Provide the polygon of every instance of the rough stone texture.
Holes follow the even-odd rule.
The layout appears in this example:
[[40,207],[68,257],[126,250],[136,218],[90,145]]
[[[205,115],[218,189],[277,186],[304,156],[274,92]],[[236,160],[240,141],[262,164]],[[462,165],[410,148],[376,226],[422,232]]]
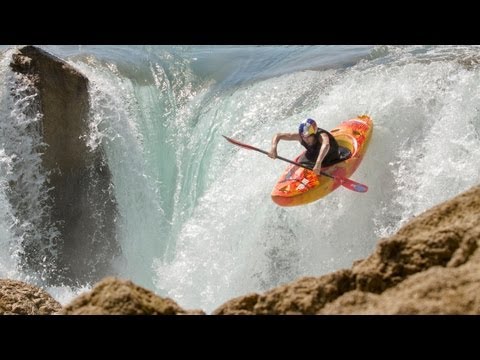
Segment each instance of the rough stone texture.
[[379,293],[403,280],[408,276],[437,265],[444,266],[458,266],[466,262],[479,245],[480,195],[480,187],[476,187],[471,190],[429,210],[416,218],[402,228],[393,236],[379,243],[374,254],[367,259],[356,263],[352,270],[356,278],[357,286],[360,290]]
[[[87,146],[85,140],[89,133],[88,124],[89,106],[88,79],[65,62],[34,46],[24,46],[13,56],[11,67],[20,77],[26,77],[39,94],[26,112],[40,111],[42,115],[41,128],[31,131],[41,131],[42,141],[47,144],[42,150],[42,164],[48,177],[50,215],[41,218],[42,224],[36,224],[37,229],[55,227],[60,231],[56,239],[42,239],[43,245],[39,245],[36,238],[30,241],[27,237],[24,243],[24,261],[29,268],[48,276],[51,282],[73,284],[97,281],[106,275],[111,274],[110,265],[112,259],[120,254],[120,248],[116,240],[115,221],[117,214],[116,202],[111,190],[111,175],[101,146],[92,152]],[[55,270],[44,271],[41,259],[46,256],[38,250],[55,241],[58,255],[53,261]],[[10,200],[14,209],[22,199],[22,187],[16,182],[11,184],[13,195]],[[17,215],[21,218],[22,212],[17,210]],[[30,217],[23,221],[32,221]]]
[[480,263],[462,265],[457,268],[447,268],[436,266],[425,271],[411,276],[398,285],[385,291],[379,295],[358,291],[348,293],[325,306],[318,314],[480,314]]
[[317,278],[309,277],[275,288],[263,294],[249,294],[246,299],[239,297],[224,304],[214,311],[214,314],[480,314],[480,217],[480,187],[476,186],[466,192],[425,212],[411,221],[390,238],[381,241],[372,255],[364,260],[356,261],[351,270],[342,270]]
[[105,315],[109,314],[114,315],[189,315],[201,315],[205,313],[200,310],[187,311],[178,306],[174,301],[168,298],[163,298],[144,288],[136,285],[131,282],[118,279],[111,277],[107,277],[100,282],[89,292],[79,296],[61,310],[61,314],[76,315]]
[[335,299],[342,294],[353,289],[354,284],[352,278],[350,270],[341,270],[319,278],[311,277],[304,277],[294,282],[273,289],[262,295],[252,294],[248,295],[248,301],[243,300],[241,297],[229,301],[218,308],[212,313],[216,315],[237,314],[314,314],[319,310],[327,303]]
[[[250,294],[231,299],[220,307],[215,310],[214,315],[227,315],[225,314],[233,315],[231,314],[238,315],[254,315],[254,307],[258,301],[260,295],[255,293]],[[230,309],[235,309],[231,312]]]
[[61,305],[47,293],[41,289],[23,282],[9,279],[0,279],[0,315],[44,315],[53,314],[61,309]]

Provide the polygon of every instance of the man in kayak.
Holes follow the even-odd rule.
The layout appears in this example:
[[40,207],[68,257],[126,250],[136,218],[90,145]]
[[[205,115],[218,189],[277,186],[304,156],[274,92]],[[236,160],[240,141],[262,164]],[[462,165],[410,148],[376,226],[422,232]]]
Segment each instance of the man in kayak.
[[318,127],[315,121],[309,118],[301,122],[298,133],[276,133],[272,140],[272,146],[268,156],[274,159],[277,157],[277,145],[280,140],[294,141],[295,140],[300,142],[307,150],[299,159],[299,163],[311,168],[318,175],[320,175],[321,167],[331,165],[342,160],[343,160],[339,153],[339,146],[332,134],[325,130]]

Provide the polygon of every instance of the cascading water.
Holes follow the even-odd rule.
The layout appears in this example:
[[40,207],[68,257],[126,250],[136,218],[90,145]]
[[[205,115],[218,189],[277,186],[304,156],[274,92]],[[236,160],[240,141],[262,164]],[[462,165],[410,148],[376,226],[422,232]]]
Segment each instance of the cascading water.
[[[3,265],[8,264],[4,271],[8,276],[40,284],[55,270],[51,260],[56,256],[56,241],[58,234],[55,224],[48,220],[50,206],[48,202],[49,190],[44,170],[41,165],[41,153],[45,146],[40,136],[41,121],[42,115],[39,108],[33,105],[37,94],[29,78],[13,75],[7,71],[12,52],[10,49],[1,60],[0,76],[4,85],[0,93],[1,109],[2,109],[0,126],[2,147],[0,151],[0,194],[2,222],[1,228],[3,234],[0,240],[2,251],[0,255]],[[34,272],[28,272],[28,268],[35,268]],[[30,255],[36,254],[35,259]]]
[[[479,68],[480,48],[456,46],[371,47],[327,46],[300,47],[292,46],[188,46],[108,46],[72,47],[52,46],[45,49],[63,58],[89,78],[91,106],[90,123],[91,132],[85,140],[92,149],[102,142],[105,148],[119,210],[117,229],[124,256],[116,265],[117,274],[171,298],[186,308],[201,308],[209,312],[230,298],[255,291],[259,292],[303,276],[315,276],[352,265],[352,261],[369,256],[379,238],[390,235],[412,217],[478,183],[480,176],[480,116]],[[374,134],[365,158],[352,178],[369,186],[367,194],[357,194],[342,187],[320,201],[302,207],[280,208],[270,200],[271,189],[287,164],[231,145],[223,139],[222,134],[267,150],[274,133],[295,131],[301,118],[313,117],[323,129],[331,129],[342,121],[363,113],[371,115],[374,122]],[[8,183],[12,178],[12,151],[3,131],[2,135],[0,193],[0,277],[25,277],[14,255],[22,251],[21,234],[11,230],[16,220],[8,198]],[[302,149],[294,142],[281,142],[278,149],[281,156],[293,159]],[[82,289],[55,288],[54,295],[65,301]],[[8,63],[10,49],[1,53],[0,76],[9,76]],[[3,107],[2,127],[21,118]],[[10,97],[9,89],[0,89],[3,103]]]

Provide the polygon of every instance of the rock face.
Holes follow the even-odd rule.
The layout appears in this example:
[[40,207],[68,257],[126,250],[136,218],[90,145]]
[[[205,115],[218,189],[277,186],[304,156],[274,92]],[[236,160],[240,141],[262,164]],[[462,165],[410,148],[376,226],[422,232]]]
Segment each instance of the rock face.
[[55,313],[61,309],[61,305],[46,292],[36,287],[20,281],[5,279],[0,279],[0,315],[46,315]]
[[162,315],[192,314],[200,315],[205,313],[199,310],[187,311],[178,306],[174,301],[168,298],[162,298],[156,295],[152,292],[136,285],[129,281],[120,280],[112,277],[108,277],[97,283],[91,291],[76,298],[61,311],[61,314],[74,315],[105,315],[109,314],[114,315]]
[[[87,148],[89,106],[88,81],[85,77],[65,62],[36,47],[26,46],[13,56],[11,67],[17,74],[17,83],[29,83],[30,87],[25,90],[25,95],[35,92],[35,100],[24,109],[25,113],[39,112],[41,116],[41,126],[28,130],[39,133],[45,146],[40,150],[42,166],[47,177],[48,196],[42,208],[49,209],[35,225],[36,229],[56,228],[57,234],[53,237],[41,239],[30,237],[27,231],[21,234],[25,237],[23,263],[28,267],[55,283],[76,284],[88,281],[97,281],[107,274],[111,274],[110,265],[112,259],[120,254],[115,232],[116,202],[111,190],[111,175],[101,146],[94,150]],[[17,209],[16,217],[25,218],[25,207],[20,205],[23,198],[23,189],[20,181],[11,182],[12,194],[10,198],[13,208]],[[41,259],[45,257],[41,250],[53,242],[55,251],[49,253],[49,270],[44,272],[46,266]],[[30,216],[24,222],[32,221]]]
[[400,229],[395,235],[380,242],[372,255],[366,259],[355,262],[352,268],[338,271],[318,278],[306,277],[294,282],[273,289],[263,294],[251,294],[231,300],[216,309],[213,314],[480,314],[480,216],[480,185],[425,212]]

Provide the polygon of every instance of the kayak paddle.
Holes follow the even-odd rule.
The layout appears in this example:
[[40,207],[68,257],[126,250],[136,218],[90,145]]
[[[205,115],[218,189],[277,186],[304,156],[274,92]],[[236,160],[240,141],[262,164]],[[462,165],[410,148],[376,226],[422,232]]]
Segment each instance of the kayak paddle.
[[[354,181],[348,178],[338,176],[334,176],[322,171],[321,170],[320,174],[339,181],[341,185],[352,191],[359,192],[363,193],[368,191],[368,186]],[[245,144],[233,139],[222,135],[225,139],[231,143],[249,150],[254,150],[262,153],[267,155],[270,154],[266,151],[252,146],[247,144]],[[276,156],[279,159],[287,162],[309,170],[313,169],[306,166],[291,160],[285,158],[280,156]]]

